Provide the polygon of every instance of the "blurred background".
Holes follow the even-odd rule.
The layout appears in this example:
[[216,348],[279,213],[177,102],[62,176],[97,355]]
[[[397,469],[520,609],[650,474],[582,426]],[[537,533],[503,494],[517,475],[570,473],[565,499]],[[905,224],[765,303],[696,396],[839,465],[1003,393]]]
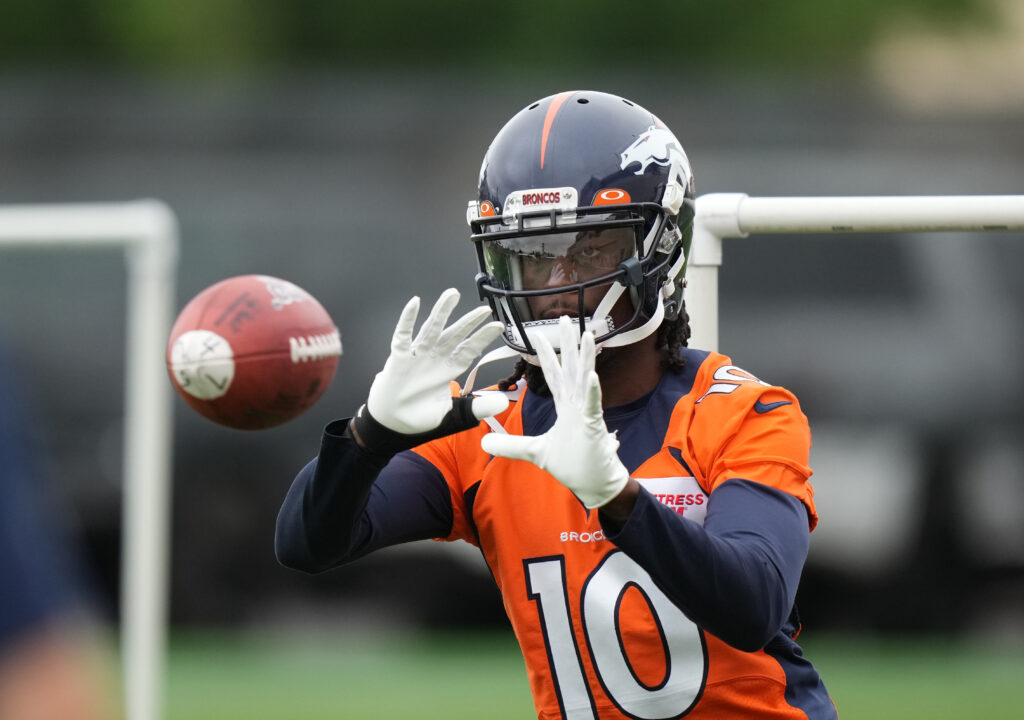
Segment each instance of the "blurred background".
[[[523,675],[494,585],[475,549],[430,543],[389,550],[339,571],[308,578],[277,566],[272,547],[275,513],[296,471],[316,453],[323,424],[355,410],[384,359],[394,321],[409,295],[431,298],[452,285],[473,303],[475,260],[464,216],[488,142],[511,115],[540,97],[569,88],[603,90],[628,97],[660,116],[683,142],[695,170],[698,194],[823,195],[1024,194],[1024,6],[1013,0],[862,0],[706,3],[521,2],[493,8],[458,0],[386,0],[364,4],[299,0],[37,0],[5,4],[0,30],[0,204],[162,199],[178,214],[182,240],[177,307],[220,278],[256,272],[287,278],[319,297],[341,329],[345,350],[334,384],[310,413],[278,429],[249,434],[212,425],[175,398],[171,699],[172,717],[232,717],[242,699],[201,693],[190,671],[230,647],[269,635],[310,649],[328,633],[375,638],[358,646],[360,656],[393,635],[473,631],[495,639],[519,706],[531,713]],[[818,642],[826,681],[849,718],[889,674],[878,658],[917,662],[924,685],[908,701],[934,718],[982,690],[943,682],[941,673],[981,668],[989,717],[1012,717],[1024,695],[1010,677],[1024,669],[1024,377],[1016,366],[1024,348],[1024,236],[1018,233],[767,237],[727,240],[721,275],[721,349],[739,365],[796,392],[812,424],[814,481],[821,515],[799,597],[810,655]],[[119,252],[5,250],[0,256],[0,339],[28,406],[25,423],[41,451],[39,476],[65,516],[100,617],[114,628],[119,611],[125,264]],[[322,717],[363,717],[331,695]],[[438,653],[474,658],[470,640]],[[206,699],[190,705],[184,687]],[[340,656],[325,649],[315,665]]]

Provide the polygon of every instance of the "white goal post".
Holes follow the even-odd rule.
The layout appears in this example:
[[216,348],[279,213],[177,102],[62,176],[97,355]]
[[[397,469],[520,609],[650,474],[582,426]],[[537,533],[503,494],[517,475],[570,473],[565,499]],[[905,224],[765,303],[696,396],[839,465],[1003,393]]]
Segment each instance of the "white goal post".
[[121,617],[122,659],[126,717],[130,720],[158,720],[162,715],[167,615],[172,421],[171,387],[165,368],[164,353],[174,307],[179,238],[176,217],[165,204],[150,199],[133,202],[0,206],[0,249],[124,248],[127,262],[127,313],[122,532]]
[[709,350],[718,350],[718,269],[722,263],[722,242],[724,238],[742,238],[751,234],[844,233],[887,233],[953,231],[1024,231],[1024,195],[970,196],[753,197],[740,193],[712,193],[697,197],[693,239],[687,274],[686,298],[692,331],[691,346]]

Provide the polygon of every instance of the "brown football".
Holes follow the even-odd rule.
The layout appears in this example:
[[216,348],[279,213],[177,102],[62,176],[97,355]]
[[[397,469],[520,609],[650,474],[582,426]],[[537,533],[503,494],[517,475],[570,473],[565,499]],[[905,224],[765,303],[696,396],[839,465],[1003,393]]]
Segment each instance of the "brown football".
[[327,311],[314,297],[291,282],[266,275],[251,274],[229,278],[204,289],[183,308],[173,326],[167,345],[167,365],[175,389],[191,407],[212,421],[232,428],[250,430],[269,428],[287,422],[309,409],[331,384],[342,351],[340,334]]

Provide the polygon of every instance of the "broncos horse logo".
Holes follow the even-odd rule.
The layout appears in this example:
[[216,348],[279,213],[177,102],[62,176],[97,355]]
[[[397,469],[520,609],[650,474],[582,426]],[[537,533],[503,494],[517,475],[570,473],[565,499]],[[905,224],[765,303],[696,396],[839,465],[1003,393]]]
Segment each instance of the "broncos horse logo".
[[684,188],[690,183],[691,172],[688,160],[681,146],[671,131],[663,127],[651,126],[621,153],[620,169],[624,170],[634,164],[639,164],[639,169],[634,173],[638,175],[643,174],[649,165],[671,166],[671,175]]

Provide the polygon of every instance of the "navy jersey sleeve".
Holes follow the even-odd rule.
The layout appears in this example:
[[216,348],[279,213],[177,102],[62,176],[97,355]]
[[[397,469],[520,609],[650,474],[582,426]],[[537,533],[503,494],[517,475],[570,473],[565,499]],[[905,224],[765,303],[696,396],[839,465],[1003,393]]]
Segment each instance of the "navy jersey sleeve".
[[752,651],[762,648],[783,628],[792,611],[802,569],[810,543],[806,507],[794,496],[758,483],[735,479],[724,482],[709,497],[708,510],[704,525],[683,518],[642,489],[628,520],[620,527],[601,516],[606,535],[649,573],[658,586],[691,620],[725,642],[741,650]]
[[422,457],[411,452],[402,452],[389,459],[366,453],[345,433],[347,419],[329,424],[324,432],[318,456],[301,470],[293,482],[278,514],[275,538],[275,551],[279,562],[288,567],[308,572],[320,572],[356,559],[376,549],[408,541],[444,537],[450,533],[453,520],[450,492],[442,474]]

